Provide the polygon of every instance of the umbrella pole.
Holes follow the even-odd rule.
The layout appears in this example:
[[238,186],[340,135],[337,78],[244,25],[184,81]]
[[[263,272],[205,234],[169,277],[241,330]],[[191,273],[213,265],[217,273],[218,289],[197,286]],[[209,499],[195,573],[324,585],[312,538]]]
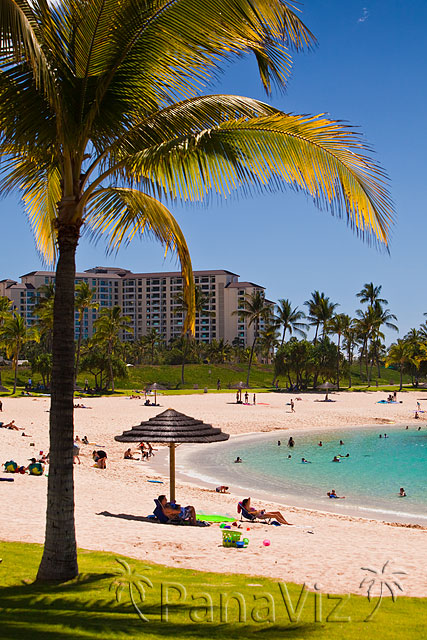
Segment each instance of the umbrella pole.
[[169,444],[169,449],[170,485],[170,501],[171,503],[175,502],[175,446],[174,442]]

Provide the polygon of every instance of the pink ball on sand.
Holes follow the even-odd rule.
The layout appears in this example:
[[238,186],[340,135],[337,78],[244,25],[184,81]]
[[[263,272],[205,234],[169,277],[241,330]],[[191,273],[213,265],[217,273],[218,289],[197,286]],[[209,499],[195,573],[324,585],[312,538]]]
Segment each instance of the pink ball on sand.
[[266,546],[270,546],[270,540],[266,539],[264,540],[263,541],[263,545]]

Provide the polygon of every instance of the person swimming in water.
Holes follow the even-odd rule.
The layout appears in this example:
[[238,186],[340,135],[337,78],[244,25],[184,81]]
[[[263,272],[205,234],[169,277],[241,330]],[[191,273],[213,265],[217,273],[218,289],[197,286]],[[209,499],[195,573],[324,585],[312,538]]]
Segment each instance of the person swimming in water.
[[318,446],[322,447],[323,445],[322,441],[319,441]]
[[333,488],[330,492],[327,492],[327,496],[332,499],[345,499],[345,496],[338,496]]
[[241,463],[243,462],[241,458],[238,455],[234,462],[235,463]]
[[294,447],[295,443],[295,442],[291,436],[288,441],[288,446],[290,447]]
[[400,488],[399,496],[402,497],[406,497],[407,494],[406,493],[403,487]]
[[301,463],[308,464],[312,463],[311,462],[307,460],[303,457],[301,460]]
[[339,457],[338,456],[334,456],[334,457],[332,461],[332,462],[336,462],[340,463],[341,461]]

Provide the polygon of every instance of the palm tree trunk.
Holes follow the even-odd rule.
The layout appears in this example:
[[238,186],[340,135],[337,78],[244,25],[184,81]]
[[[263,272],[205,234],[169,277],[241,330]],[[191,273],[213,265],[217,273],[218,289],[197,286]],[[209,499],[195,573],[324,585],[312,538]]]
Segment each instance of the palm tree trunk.
[[400,368],[400,386],[399,391],[402,391],[403,385],[403,367],[401,363]]
[[17,351],[15,356],[14,369],[14,383],[13,394],[17,393],[16,392],[17,386],[17,380],[18,362],[19,352]]
[[340,382],[340,334],[338,334],[337,356],[337,388],[339,392]]
[[255,346],[257,338],[255,337],[252,345],[248,367],[247,374],[246,387],[249,387],[249,383],[250,373],[252,362]]
[[112,360],[112,347],[113,346],[109,345],[109,376],[112,392],[113,394],[115,391],[115,385],[113,369]]
[[285,324],[283,331],[282,337],[281,344],[280,346],[282,347],[284,343],[285,337],[286,328],[287,328]]
[[50,418],[50,462],[49,467],[45,541],[44,550],[36,580],[47,581],[68,581],[78,574],[74,513],[73,444],[73,412],[75,356],[74,329],[74,300],[75,256],[80,230],[80,226],[63,224],[58,227],[58,240],[59,256],[56,272],[56,284],[54,306],[53,351]]

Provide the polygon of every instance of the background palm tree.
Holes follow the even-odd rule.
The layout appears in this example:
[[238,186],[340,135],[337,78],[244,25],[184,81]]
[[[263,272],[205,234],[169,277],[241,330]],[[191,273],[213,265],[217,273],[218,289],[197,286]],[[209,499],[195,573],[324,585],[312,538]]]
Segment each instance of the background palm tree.
[[77,380],[79,365],[83,328],[84,312],[90,309],[98,309],[99,304],[93,300],[96,291],[92,289],[87,282],[83,281],[75,286],[75,309],[77,310],[79,317],[79,328],[77,346],[75,368],[75,383]]
[[194,287],[189,250],[178,223],[158,198],[203,200],[213,191],[223,194],[240,187],[247,193],[283,187],[287,183],[308,193],[317,203],[345,215],[349,223],[364,234],[386,244],[393,213],[382,172],[357,133],[338,121],[286,114],[256,100],[234,96],[199,96],[208,78],[217,74],[220,64],[246,52],[254,53],[265,90],[269,92],[273,83],[284,88],[290,67],[290,51],[304,49],[314,38],[292,9],[280,0],[260,0],[256,9],[252,0],[213,0],[174,2],[152,2],[85,0],[3,0],[0,6],[0,90],[1,154],[5,159],[2,175],[2,190],[16,190],[25,203],[41,254],[56,262],[50,425],[50,463],[45,547],[37,578],[67,580],[77,575],[73,496],[73,397],[75,362],[74,323],[75,254],[81,233],[107,236],[112,250],[145,231],[179,255],[187,305],[185,332],[194,330]]
[[114,380],[113,357],[115,354],[115,350],[119,342],[119,337],[122,332],[132,333],[132,329],[128,326],[131,320],[128,316],[121,316],[121,307],[115,306],[111,308],[103,308],[94,324],[96,331],[93,338],[94,343],[104,348],[106,353],[109,370],[109,380],[113,394],[115,390]]
[[341,338],[345,332],[349,329],[351,323],[351,319],[349,315],[345,314],[337,314],[333,316],[329,323],[329,328],[331,332],[337,336],[337,357],[336,384],[339,391],[340,385],[340,363],[341,353],[340,348]]
[[265,357],[266,360],[266,364],[269,364],[274,356],[275,351],[279,346],[279,336],[277,328],[277,324],[275,322],[271,322],[264,327],[259,333],[258,348],[261,355]]
[[307,324],[301,321],[306,317],[304,312],[298,309],[298,307],[293,308],[289,299],[279,299],[276,308],[276,313],[275,315],[278,328],[282,326],[283,330],[281,341],[281,346],[283,346],[285,339],[286,331],[289,331],[289,334],[295,333],[304,338],[306,337]]
[[246,318],[248,327],[253,326],[254,337],[250,353],[247,372],[246,387],[249,387],[250,372],[256,343],[259,336],[259,325],[261,320],[268,320],[271,316],[272,313],[270,305],[266,304],[264,293],[261,291],[255,291],[250,295],[246,294],[244,300],[244,308],[234,311],[232,315],[237,315],[242,318]]
[[379,297],[382,289],[382,285],[376,286],[372,283],[365,283],[362,289],[356,295],[360,300],[361,303],[369,303],[369,305],[374,305],[375,301],[382,305],[388,304],[388,301]]
[[[183,345],[182,354],[181,379],[181,384],[185,385],[185,365],[190,347],[190,343],[193,339],[192,331],[188,329],[186,331],[186,324],[185,320],[188,313],[188,305],[184,293],[182,292],[176,294],[175,299],[177,305],[174,310],[174,314],[181,314],[184,318],[182,334],[186,339],[186,344]],[[196,285],[194,292],[194,308],[196,313],[195,317],[197,321],[202,315],[207,316],[215,314],[207,308],[210,301],[210,295],[204,293],[200,287]]]
[[319,328],[322,327],[322,338],[324,338],[327,332],[328,324],[331,319],[338,304],[330,301],[330,298],[323,293],[316,290],[312,294],[312,298],[304,303],[308,308],[308,316],[309,324],[315,327],[315,332],[314,343],[317,343]]
[[[12,304],[8,298],[4,296],[0,296],[0,332],[4,322],[4,321],[10,317]],[[0,391],[7,392],[7,389],[3,386],[2,381],[2,371],[0,365]],[[2,345],[0,341],[0,348],[2,348]]]
[[357,331],[354,319],[352,319],[349,325],[344,329],[343,333],[344,343],[344,347],[346,351],[348,367],[348,387],[351,388],[352,384],[351,368],[353,363],[354,351],[355,346],[357,341]]
[[16,394],[17,382],[18,360],[23,347],[32,337],[32,333],[28,331],[24,319],[18,313],[14,312],[11,316],[7,317],[0,328],[0,340],[5,345],[7,355],[12,358],[14,373],[14,383],[13,394]]
[[162,344],[163,340],[161,335],[156,328],[152,328],[147,334],[141,337],[138,343],[142,350],[148,350],[150,354],[150,365],[154,364],[155,354],[156,347],[158,347]]

